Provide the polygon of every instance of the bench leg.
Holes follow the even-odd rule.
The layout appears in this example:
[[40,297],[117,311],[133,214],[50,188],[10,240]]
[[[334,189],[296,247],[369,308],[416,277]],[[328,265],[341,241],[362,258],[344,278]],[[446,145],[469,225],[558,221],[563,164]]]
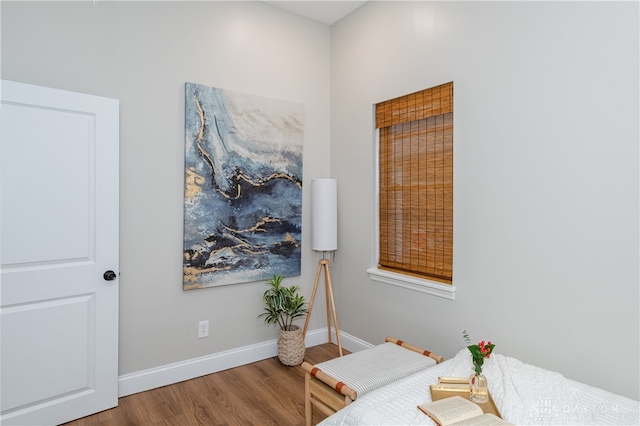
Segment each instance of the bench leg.
[[305,374],[305,426],[312,426],[312,406],[311,401],[310,384],[311,376],[307,371]]

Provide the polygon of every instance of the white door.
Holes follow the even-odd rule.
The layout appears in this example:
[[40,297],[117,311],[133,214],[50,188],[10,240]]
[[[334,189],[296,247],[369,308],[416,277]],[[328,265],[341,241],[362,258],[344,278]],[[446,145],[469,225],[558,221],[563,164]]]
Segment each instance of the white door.
[[[118,393],[118,328],[119,154],[119,104],[117,100],[11,82],[2,80],[0,96],[0,162],[1,186],[0,209],[0,346],[0,424],[58,424],[116,406]],[[106,271],[114,271],[111,281],[103,277]]]

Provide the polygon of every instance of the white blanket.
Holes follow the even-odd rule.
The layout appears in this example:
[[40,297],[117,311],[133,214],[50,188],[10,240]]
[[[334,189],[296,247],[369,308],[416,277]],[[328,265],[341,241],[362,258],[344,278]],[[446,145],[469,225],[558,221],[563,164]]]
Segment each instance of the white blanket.
[[[640,402],[565,378],[561,374],[523,363],[519,360],[494,353],[484,364],[483,373],[487,376],[490,392],[503,418],[512,424],[521,425],[640,425]],[[323,426],[346,425],[434,425],[430,418],[417,409],[417,405],[431,400],[429,385],[437,383],[438,377],[468,377],[473,370],[470,352],[464,348],[452,359],[367,394],[321,423]]]

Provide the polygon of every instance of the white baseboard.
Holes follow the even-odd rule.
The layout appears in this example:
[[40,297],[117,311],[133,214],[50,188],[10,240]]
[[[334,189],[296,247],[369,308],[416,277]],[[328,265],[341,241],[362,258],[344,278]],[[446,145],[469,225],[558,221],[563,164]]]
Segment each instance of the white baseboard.
[[[356,352],[373,347],[374,345],[370,343],[364,341],[356,337],[342,331],[340,332],[341,340],[341,344],[343,348],[351,352]],[[332,326],[332,342],[337,345],[337,340],[335,330]],[[324,331],[326,334],[326,329]],[[325,338],[325,343],[327,340]]]
[[[172,384],[255,362],[277,356],[277,339],[265,342],[246,346],[205,356],[124,375],[119,377],[119,397],[125,396]],[[354,352],[372,347],[373,345],[341,331],[341,343],[344,349]],[[310,347],[326,343],[328,339],[327,328],[307,332],[305,339],[305,346]],[[336,343],[335,331],[332,327],[332,342]]]

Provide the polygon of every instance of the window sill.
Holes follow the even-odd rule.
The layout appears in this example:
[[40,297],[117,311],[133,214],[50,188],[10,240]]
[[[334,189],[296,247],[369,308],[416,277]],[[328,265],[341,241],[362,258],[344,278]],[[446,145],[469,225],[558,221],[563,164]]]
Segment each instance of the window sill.
[[409,289],[448,299],[453,300],[455,299],[455,288],[453,285],[438,283],[438,282],[426,280],[381,270],[376,268],[368,268],[367,272],[372,280]]

